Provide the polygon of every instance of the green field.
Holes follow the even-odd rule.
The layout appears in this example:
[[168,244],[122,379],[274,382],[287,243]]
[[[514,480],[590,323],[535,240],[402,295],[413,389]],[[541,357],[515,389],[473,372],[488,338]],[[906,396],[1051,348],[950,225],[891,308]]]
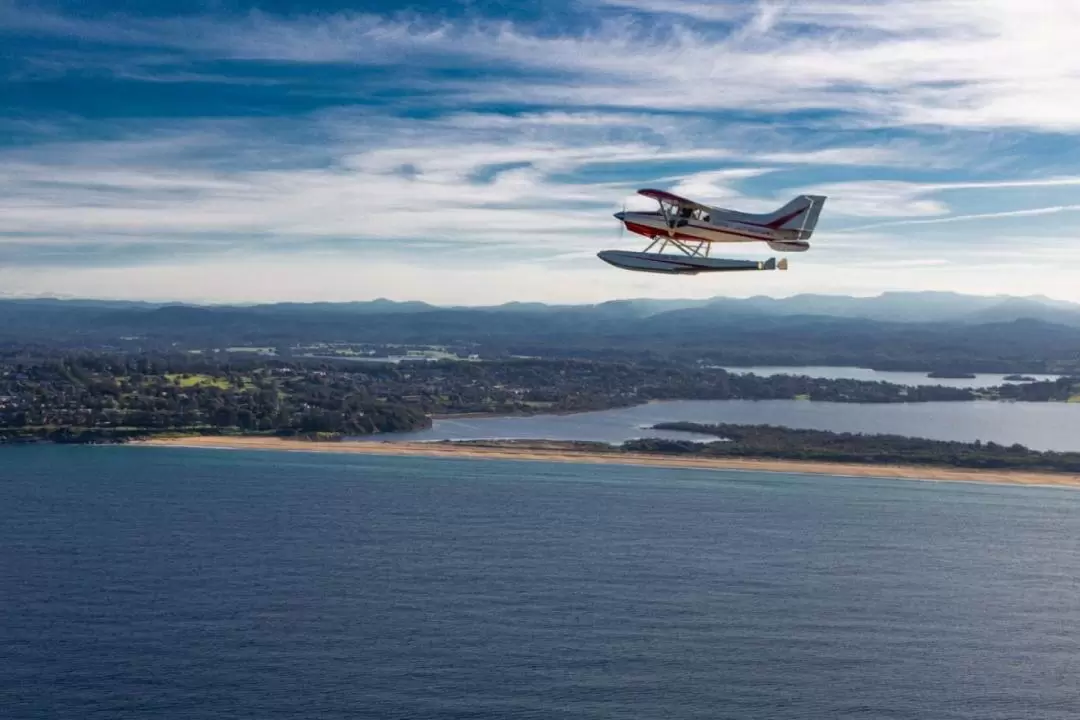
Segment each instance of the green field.
[[218,377],[202,374],[185,375],[177,374],[165,374],[167,381],[177,384],[181,387],[210,386],[226,389],[230,387],[228,379],[222,377]]

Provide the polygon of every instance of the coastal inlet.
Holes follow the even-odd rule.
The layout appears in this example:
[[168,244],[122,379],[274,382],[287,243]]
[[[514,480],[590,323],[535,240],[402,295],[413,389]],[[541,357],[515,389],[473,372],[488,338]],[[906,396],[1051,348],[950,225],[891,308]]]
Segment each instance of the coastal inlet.
[[355,438],[359,442],[403,442],[461,440],[529,439],[618,443],[648,437],[710,441],[716,438],[652,430],[657,423],[678,422],[778,425],[791,428],[901,435],[938,440],[995,442],[1006,446],[1018,443],[1035,450],[1080,451],[1080,403],[1035,403],[986,401],[870,404],[815,402],[792,400],[724,400],[720,401],[665,401],[618,409],[574,414],[515,417],[481,417],[436,419],[430,429]]

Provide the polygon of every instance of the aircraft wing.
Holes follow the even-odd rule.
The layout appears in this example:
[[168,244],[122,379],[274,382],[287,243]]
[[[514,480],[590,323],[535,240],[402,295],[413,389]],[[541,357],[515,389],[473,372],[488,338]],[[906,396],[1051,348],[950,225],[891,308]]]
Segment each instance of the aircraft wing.
[[662,190],[652,189],[639,189],[638,194],[651,198],[660,202],[665,203],[683,208],[690,208],[696,210],[711,211],[713,208]]

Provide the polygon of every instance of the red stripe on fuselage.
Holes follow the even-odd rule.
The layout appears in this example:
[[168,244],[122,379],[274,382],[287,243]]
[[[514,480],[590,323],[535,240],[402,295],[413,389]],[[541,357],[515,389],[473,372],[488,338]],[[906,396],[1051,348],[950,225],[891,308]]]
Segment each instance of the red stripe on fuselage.
[[[628,221],[625,221],[625,225],[627,229],[633,232],[650,238],[657,237],[664,237],[668,233],[663,229],[657,228]],[[716,240],[682,232],[675,231],[671,237],[681,240],[689,240],[709,242],[725,242],[722,240]],[[767,242],[772,239],[759,236],[726,229],[713,231],[758,241]]]
[[786,223],[803,213],[808,208],[802,208],[779,218],[768,223],[766,226],[773,229],[777,229]]

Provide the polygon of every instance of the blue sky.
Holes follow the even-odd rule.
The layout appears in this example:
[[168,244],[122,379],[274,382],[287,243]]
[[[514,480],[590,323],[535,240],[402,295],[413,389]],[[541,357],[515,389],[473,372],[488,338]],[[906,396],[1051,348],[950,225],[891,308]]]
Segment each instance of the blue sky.
[[[871,295],[904,288],[1048,296],[1080,302],[1080,70],[1074,39],[1080,8],[1073,0],[824,0],[820,2],[720,0],[560,0],[542,3],[472,2],[58,2],[0,1],[0,291],[8,295],[55,295],[209,301],[403,299],[470,305],[510,301],[593,302],[620,297],[786,296],[804,291]],[[753,211],[771,210],[802,191],[830,196],[809,253],[791,255],[788,272],[675,278],[617,271],[594,258],[597,250],[644,246],[611,217],[621,207],[649,206],[633,190],[658,186],[714,204]],[[766,258],[767,248],[732,244],[715,255]]]

